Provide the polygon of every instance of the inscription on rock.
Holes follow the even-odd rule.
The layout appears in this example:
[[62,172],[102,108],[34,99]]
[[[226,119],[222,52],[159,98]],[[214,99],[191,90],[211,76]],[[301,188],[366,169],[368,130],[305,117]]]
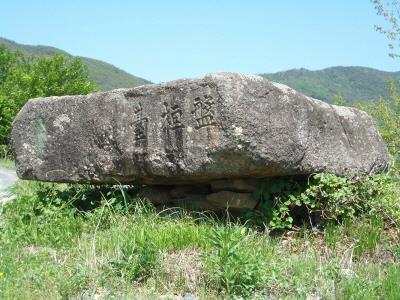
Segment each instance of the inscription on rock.
[[201,97],[196,97],[194,100],[194,109],[192,113],[196,121],[196,123],[195,128],[198,129],[203,127],[212,126],[216,125],[215,116],[214,106],[215,102],[212,96],[210,95],[205,95]]
[[[124,184],[173,185],[203,184],[221,180],[243,178],[250,179],[272,176],[306,176],[318,172],[334,173],[339,176],[377,173],[386,169],[391,160],[385,145],[370,116],[358,109],[331,105],[305,96],[285,86],[271,82],[260,77],[233,73],[216,73],[201,79],[180,80],[167,83],[145,85],[130,89],[122,89],[89,95],[55,97],[30,100],[21,110],[14,121],[11,141],[18,174],[22,179],[27,179],[74,183],[115,184],[115,179]],[[54,121],[68,114],[68,127],[60,135],[60,126],[54,125]],[[239,193],[251,193],[243,188]],[[222,191],[214,188],[215,193]]]
[[176,129],[184,127],[182,123],[182,115],[183,113],[181,108],[177,104],[171,105],[170,105],[166,102],[163,103],[164,110],[161,116],[164,120],[168,127],[172,129]]
[[139,142],[140,141],[147,140],[148,118],[143,116],[143,111],[142,104],[139,102],[137,106],[134,110],[134,118],[133,122],[134,128],[134,135],[135,141]]

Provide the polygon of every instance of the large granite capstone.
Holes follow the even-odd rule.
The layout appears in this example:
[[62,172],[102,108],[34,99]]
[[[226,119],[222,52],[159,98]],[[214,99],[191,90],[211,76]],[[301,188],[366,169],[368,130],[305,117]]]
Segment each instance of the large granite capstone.
[[103,183],[138,183],[164,185],[210,182],[217,179],[238,178],[249,178],[329,172],[339,175],[380,172],[385,169],[389,161],[388,152],[370,116],[358,109],[331,105],[303,95],[286,86],[269,81],[257,76],[249,76],[233,73],[213,73],[201,79],[183,80],[80,96],[49,97],[30,100],[19,113],[13,125],[12,140],[19,178],[56,182]]

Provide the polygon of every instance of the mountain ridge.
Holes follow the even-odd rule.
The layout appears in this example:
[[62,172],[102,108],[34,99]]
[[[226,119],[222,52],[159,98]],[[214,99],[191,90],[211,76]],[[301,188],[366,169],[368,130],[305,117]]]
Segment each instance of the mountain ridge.
[[109,63],[96,59],[80,56],[74,56],[65,51],[55,47],[42,45],[30,45],[20,44],[14,41],[0,37],[0,44],[4,45],[12,51],[19,51],[25,55],[30,56],[48,56],[56,54],[62,54],[71,57],[77,57],[81,59],[84,64],[88,67],[90,75],[89,78],[95,82],[96,82],[97,87],[104,91],[120,88],[126,88],[138,86],[151,83],[150,81],[131,74]]
[[332,103],[338,95],[350,103],[361,101],[377,100],[381,97],[386,97],[388,93],[387,81],[394,81],[398,82],[400,79],[400,72],[381,71],[373,68],[356,66],[335,66],[317,70],[309,70],[304,68],[296,69],[292,69],[285,71],[273,73],[262,73],[260,76],[289,86],[300,92],[312,97]]
[[[341,96],[346,101],[350,104],[354,102],[376,100],[382,97],[388,97],[388,92],[387,81],[395,81],[400,88],[400,72],[395,72],[383,71],[373,68],[358,66],[334,66],[318,70],[309,70],[305,68],[296,68],[273,73],[266,73],[258,74],[267,79],[287,85],[304,94],[318,99],[333,103],[337,96]],[[75,57],[79,57],[88,68],[90,73],[90,79],[96,82],[98,88],[105,91],[117,88],[128,88],[151,83],[150,81],[131,74],[109,63],[96,59],[80,56]],[[63,54],[72,57],[72,55],[65,51],[52,46],[38,45],[28,45],[20,44],[11,40],[0,37],[0,43],[14,51],[18,50],[26,55],[46,56],[56,54]]]

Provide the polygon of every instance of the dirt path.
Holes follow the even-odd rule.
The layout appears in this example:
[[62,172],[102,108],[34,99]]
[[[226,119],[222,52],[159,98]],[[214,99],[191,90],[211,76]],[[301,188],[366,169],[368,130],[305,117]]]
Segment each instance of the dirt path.
[[17,180],[18,179],[16,174],[15,171],[2,168],[0,168],[0,205],[3,201],[4,202],[13,198],[13,196],[7,189],[14,184]]

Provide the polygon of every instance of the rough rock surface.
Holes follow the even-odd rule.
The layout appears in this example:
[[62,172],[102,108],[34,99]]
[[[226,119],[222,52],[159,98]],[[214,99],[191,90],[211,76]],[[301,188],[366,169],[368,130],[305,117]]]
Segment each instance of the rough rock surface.
[[257,202],[250,193],[238,193],[227,191],[221,191],[219,192],[213,193],[206,196],[206,201],[216,207],[220,207],[243,208],[253,209],[257,206]]
[[249,178],[313,173],[325,171],[341,175],[356,173],[370,173],[384,170],[389,161],[388,152],[370,117],[365,113],[354,108],[334,106],[305,96],[283,85],[274,83],[257,76],[246,76],[234,73],[213,73],[201,79],[183,80],[80,96],[50,97],[30,100],[19,113],[13,125],[12,138],[18,176],[22,178],[58,182],[124,183],[165,184],[199,183],[228,178]]
[[256,179],[244,179],[234,178],[232,179],[228,179],[218,180],[211,182],[211,188],[213,192],[224,191],[246,192],[255,192],[258,186],[258,180]]

